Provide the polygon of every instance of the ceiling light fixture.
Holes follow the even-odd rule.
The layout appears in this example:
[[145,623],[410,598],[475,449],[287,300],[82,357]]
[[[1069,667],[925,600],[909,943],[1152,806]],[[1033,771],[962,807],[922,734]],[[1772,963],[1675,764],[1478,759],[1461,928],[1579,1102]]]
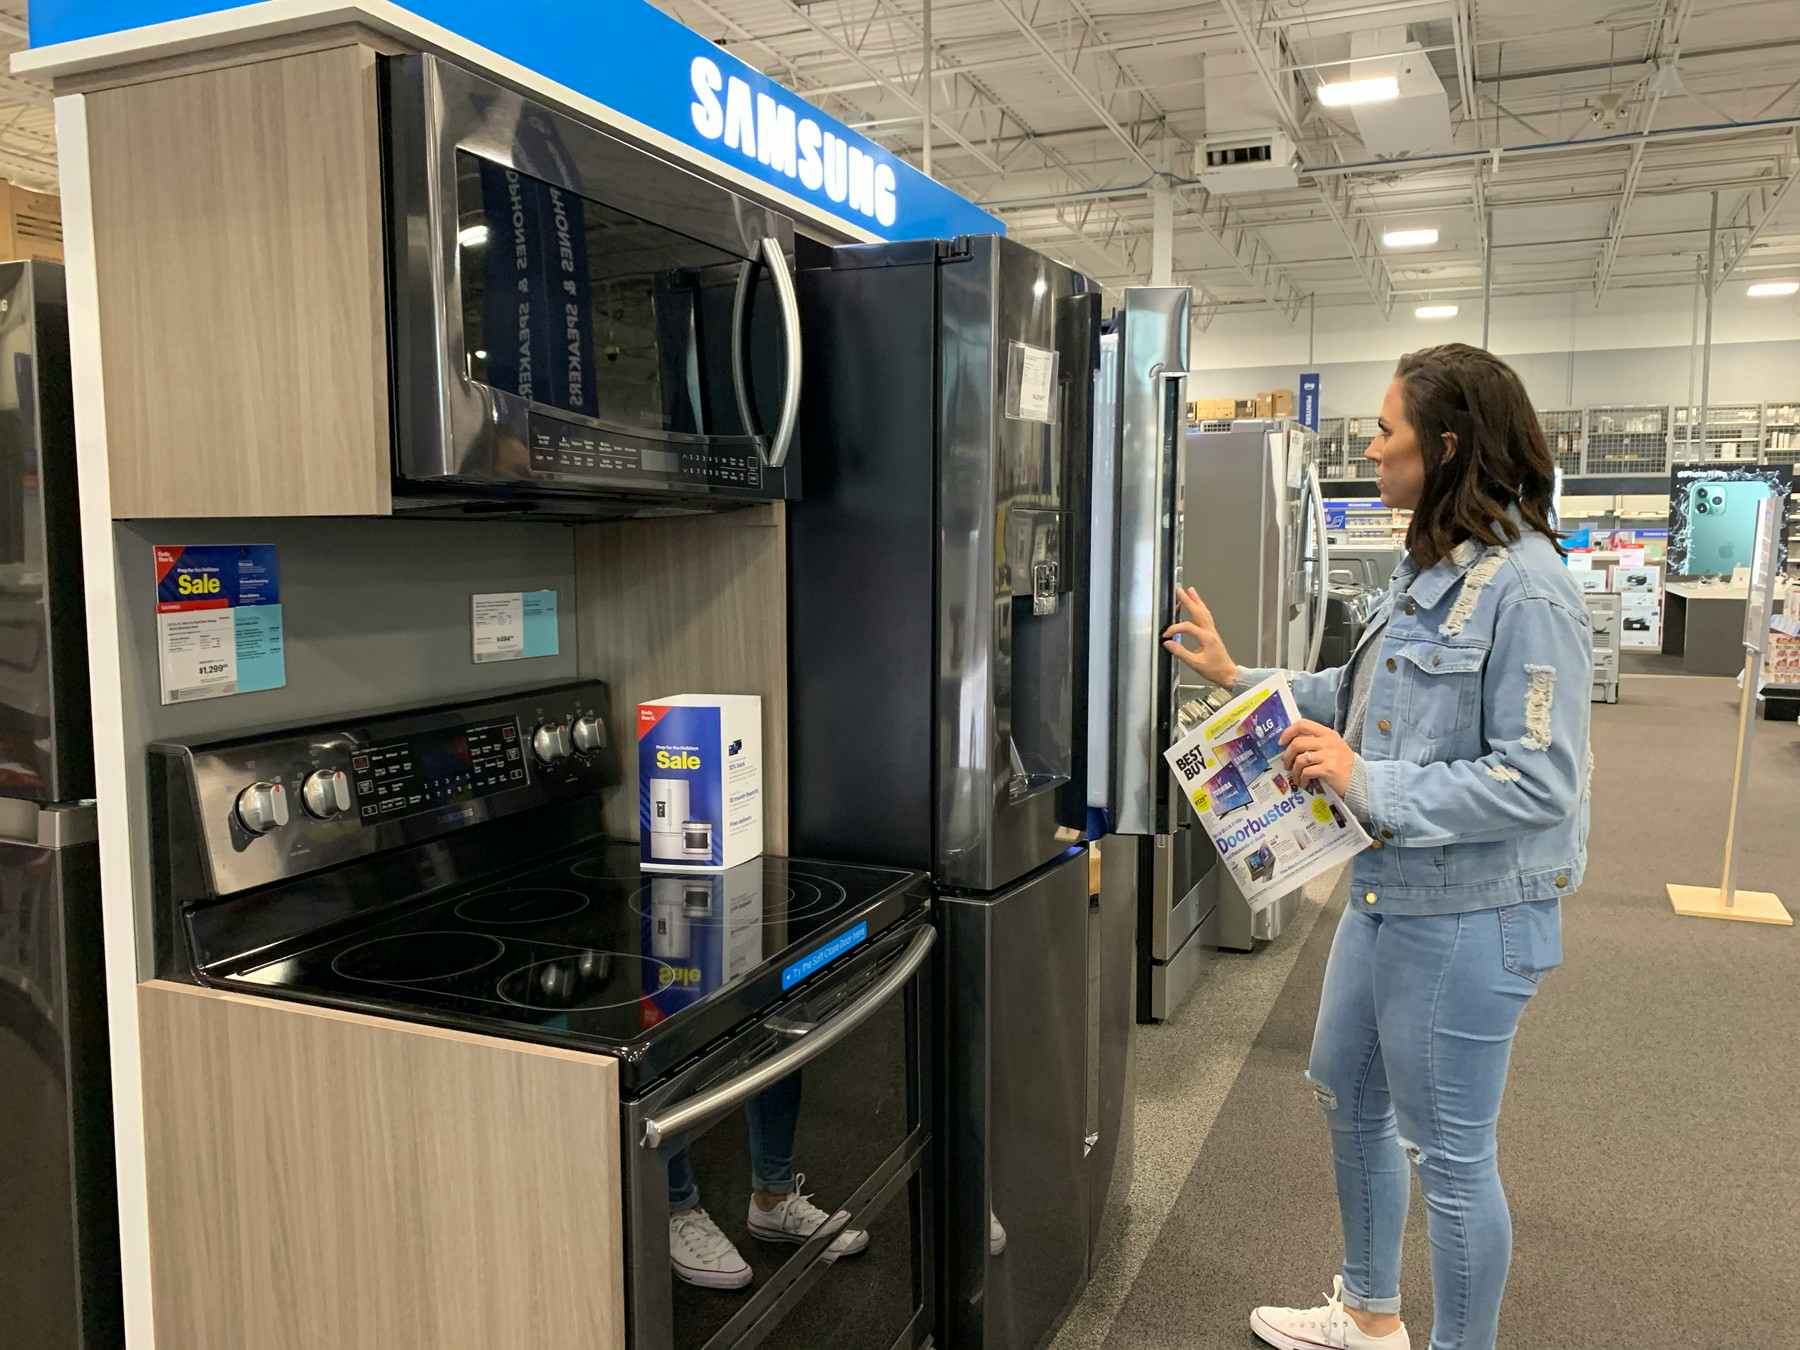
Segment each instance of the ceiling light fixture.
[[1436,319],[1445,319],[1455,317],[1459,312],[1459,306],[1452,304],[1430,304],[1417,306],[1414,312],[1416,318],[1429,320]]
[[1437,228],[1400,229],[1385,232],[1382,237],[1383,246],[1390,249],[1403,249],[1424,247],[1436,244],[1440,236]]
[[1755,282],[1747,288],[1747,295],[1752,298],[1768,298],[1792,296],[1800,292],[1800,281],[1792,280]]
[[459,231],[458,238],[459,245],[465,248],[472,248],[484,245],[488,242],[490,232],[488,224],[478,224],[463,228]]
[[1348,80],[1321,84],[1317,93],[1320,103],[1328,107],[1349,107],[1396,100],[1399,95],[1397,78],[1392,75],[1372,78]]

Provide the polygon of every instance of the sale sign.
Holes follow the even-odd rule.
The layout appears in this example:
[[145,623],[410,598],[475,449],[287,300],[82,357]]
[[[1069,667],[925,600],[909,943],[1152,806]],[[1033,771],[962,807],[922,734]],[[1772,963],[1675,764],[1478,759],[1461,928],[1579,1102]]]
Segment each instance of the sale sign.
[[161,702],[165,705],[279,688],[285,685],[285,652],[276,549],[267,545],[157,546],[154,551]]

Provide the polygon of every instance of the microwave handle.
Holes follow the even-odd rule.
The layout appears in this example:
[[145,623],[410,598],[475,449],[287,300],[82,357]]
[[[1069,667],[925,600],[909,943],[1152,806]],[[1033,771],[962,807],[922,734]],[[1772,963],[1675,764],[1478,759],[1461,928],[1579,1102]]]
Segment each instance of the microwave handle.
[[937,931],[928,924],[913,936],[897,962],[866,992],[814,1030],[808,1030],[796,1042],[752,1068],[686,1100],[665,1113],[645,1120],[641,1146],[652,1150],[715,1119],[773,1086],[832,1048],[873,1015],[909,982],[931,951]]
[[772,278],[783,315],[786,374],[779,422],[769,449],[767,461],[770,467],[781,468],[788,456],[799,416],[802,362],[800,311],[796,289],[781,246],[777,240],[766,237],[761,242],[761,251]]
[[732,304],[730,357],[733,390],[740,423],[746,434],[755,434],[756,427],[747,384],[744,359],[745,319],[751,285],[756,266],[754,262],[746,260],[740,265]]

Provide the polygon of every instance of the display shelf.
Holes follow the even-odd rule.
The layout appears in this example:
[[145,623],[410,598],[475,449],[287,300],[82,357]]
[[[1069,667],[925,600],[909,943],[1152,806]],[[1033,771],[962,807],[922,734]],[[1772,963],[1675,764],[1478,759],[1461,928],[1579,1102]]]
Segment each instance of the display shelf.
[[1319,473],[1322,479],[1335,479],[1344,477],[1345,453],[1345,417],[1330,417],[1319,419],[1317,462]]
[[1556,464],[1567,477],[1582,473],[1582,448],[1583,414],[1582,409],[1539,411],[1538,416],[1547,444],[1555,459]]
[[1763,451],[1763,405],[1759,404],[1714,405],[1705,410],[1706,423],[1703,436],[1698,424],[1701,410],[1691,407],[1676,407],[1673,443],[1677,460],[1697,462],[1760,462]]
[[1208,419],[1195,424],[1197,430],[1207,433],[1226,432],[1232,429],[1233,423],[1232,419]]
[[1593,407],[1586,410],[1586,438],[1584,472],[1588,475],[1625,475],[1665,472],[1669,463],[1669,408],[1641,405],[1634,406]]
[[1350,417],[1345,423],[1343,477],[1348,480],[1363,479],[1373,479],[1376,475],[1375,467],[1365,456],[1366,450],[1379,433],[1378,418],[1374,416]]
[[1800,463],[1800,400],[1763,404],[1763,460],[1767,463]]

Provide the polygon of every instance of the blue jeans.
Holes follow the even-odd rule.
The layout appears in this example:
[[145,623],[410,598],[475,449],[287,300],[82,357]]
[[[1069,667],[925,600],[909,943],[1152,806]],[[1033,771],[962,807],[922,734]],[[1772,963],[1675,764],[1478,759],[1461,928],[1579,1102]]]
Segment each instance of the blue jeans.
[[[801,1073],[795,1072],[750,1100],[745,1107],[754,1188],[769,1194],[784,1194],[794,1189],[793,1152],[801,1099]],[[670,1210],[679,1212],[698,1206],[700,1194],[685,1139],[674,1146],[667,1159]]]
[[1329,1122],[1345,1248],[1345,1303],[1369,1312],[1398,1312],[1402,1243],[1410,1193],[1408,1162],[1417,1168],[1427,1207],[1436,1309],[1429,1350],[1493,1350],[1512,1243],[1512,1221],[1497,1167],[1496,1129],[1513,1038],[1520,1016],[1543,974],[1561,963],[1560,901],[1552,899],[1451,915],[1385,915],[1361,911],[1354,890],[1330,953],[1308,1076]]

